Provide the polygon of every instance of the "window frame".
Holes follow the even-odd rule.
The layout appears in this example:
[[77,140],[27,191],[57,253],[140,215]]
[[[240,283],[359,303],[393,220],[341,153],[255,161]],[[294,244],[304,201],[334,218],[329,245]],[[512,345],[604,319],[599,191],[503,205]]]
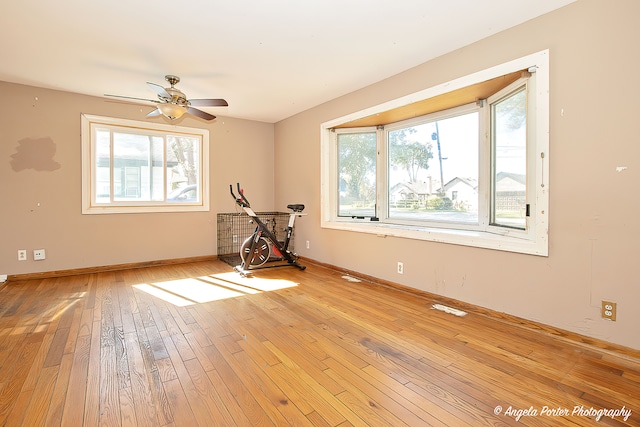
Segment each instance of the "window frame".
[[[182,212],[201,212],[210,210],[209,187],[209,131],[205,129],[187,127],[84,114],[81,114],[82,175],[82,214],[120,214],[143,213]],[[194,202],[170,202],[165,199],[168,194],[166,182],[163,189],[165,196],[163,201],[113,201],[109,203],[100,203],[94,202],[96,189],[95,180],[97,176],[94,159],[95,145],[93,128],[101,126],[113,129],[120,129],[127,132],[148,135],[161,135],[164,139],[168,135],[186,135],[198,138],[200,142],[200,161],[198,179],[199,200]],[[113,187],[113,177],[109,177]],[[167,168],[165,163],[163,168]]]
[[[476,247],[543,256],[548,256],[549,178],[549,50],[544,50],[451,81],[360,111],[322,123],[320,127],[321,137],[321,227],[331,229],[374,234],[384,237],[389,236]],[[337,151],[333,134],[345,131],[344,124],[441,95],[522,69],[531,71],[534,75],[527,84],[534,101],[532,110],[527,112],[527,203],[530,207],[525,230],[490,224],[491,194],[491,151],[490,130],[486,128],[490,117],[481,117],[480,135],[478,191],[479,195],[478,206],[479,227],[453,227],[449,224],[432,224],[387,222],[383,218],[365,219],[337,217],[337,187]],[[378,175],[377,200],[385,205],[377,207],[377,216],[386,209],[388,188],[387,189],[385,158],[384,143],[378,146]],[[523,82],[513,83],[490,97],[487,103],[499,94]],[[483,109],[488,116],[490,105]]]

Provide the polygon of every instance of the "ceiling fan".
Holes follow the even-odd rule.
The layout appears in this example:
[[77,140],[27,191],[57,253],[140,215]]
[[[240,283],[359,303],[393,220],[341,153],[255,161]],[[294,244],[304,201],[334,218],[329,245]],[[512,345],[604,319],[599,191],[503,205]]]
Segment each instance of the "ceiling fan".
[[158,107],[149,113],[146,117],[153,117],[163,115],[171,120],[177,119],[188,113],[206,120],[214,120],[215,116],[201,110],[194,108],[194,106],[202,107],[219,106],[228,106],[228,102],[223,99],[187,99],[185,94],[174,86],[181,80],[178,76],[172,75],[166,75],[165,79],[171,87],[165,88],[157,84],[147,82],[147,85],[158,95],[158,100],[147,99],[116,95],[105,94],[105,96],[146,101],[156,103]]

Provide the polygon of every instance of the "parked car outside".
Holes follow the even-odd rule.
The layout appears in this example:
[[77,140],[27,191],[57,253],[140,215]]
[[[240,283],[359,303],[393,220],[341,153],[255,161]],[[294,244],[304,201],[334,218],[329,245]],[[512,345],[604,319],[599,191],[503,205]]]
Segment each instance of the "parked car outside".
[[169,193],[167,197],[167,202],[172,202],[185,203],[196,202],[198,199],[198,186],[195,184],[182,187],[176,189]]

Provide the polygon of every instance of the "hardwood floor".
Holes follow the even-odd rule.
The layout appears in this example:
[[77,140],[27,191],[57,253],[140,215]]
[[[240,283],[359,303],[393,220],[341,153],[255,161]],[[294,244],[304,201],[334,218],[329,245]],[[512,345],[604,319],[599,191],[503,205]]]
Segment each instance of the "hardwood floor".
[[343,279],[343,274],[311,263],[304,272],[291,268],[260,270],[251,278],[242,278],[220,261],[185,264],[12,282],[0,289],[0,426],[50,426],[227,426],[305,425],[328,426],[625,425],[640,425],[640,361],[476,313],[460,317],[433,308],[429,299],[388,287]]

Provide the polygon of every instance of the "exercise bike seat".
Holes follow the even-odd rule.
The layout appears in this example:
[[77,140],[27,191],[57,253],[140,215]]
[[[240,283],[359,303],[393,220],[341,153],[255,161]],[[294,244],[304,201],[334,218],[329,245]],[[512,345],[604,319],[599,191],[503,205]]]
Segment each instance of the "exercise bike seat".
[[288,207],[287,208],[292,210],[295,212],[301,212],[304,210],[305,206],[304,204],[290,204],[286,206]]

